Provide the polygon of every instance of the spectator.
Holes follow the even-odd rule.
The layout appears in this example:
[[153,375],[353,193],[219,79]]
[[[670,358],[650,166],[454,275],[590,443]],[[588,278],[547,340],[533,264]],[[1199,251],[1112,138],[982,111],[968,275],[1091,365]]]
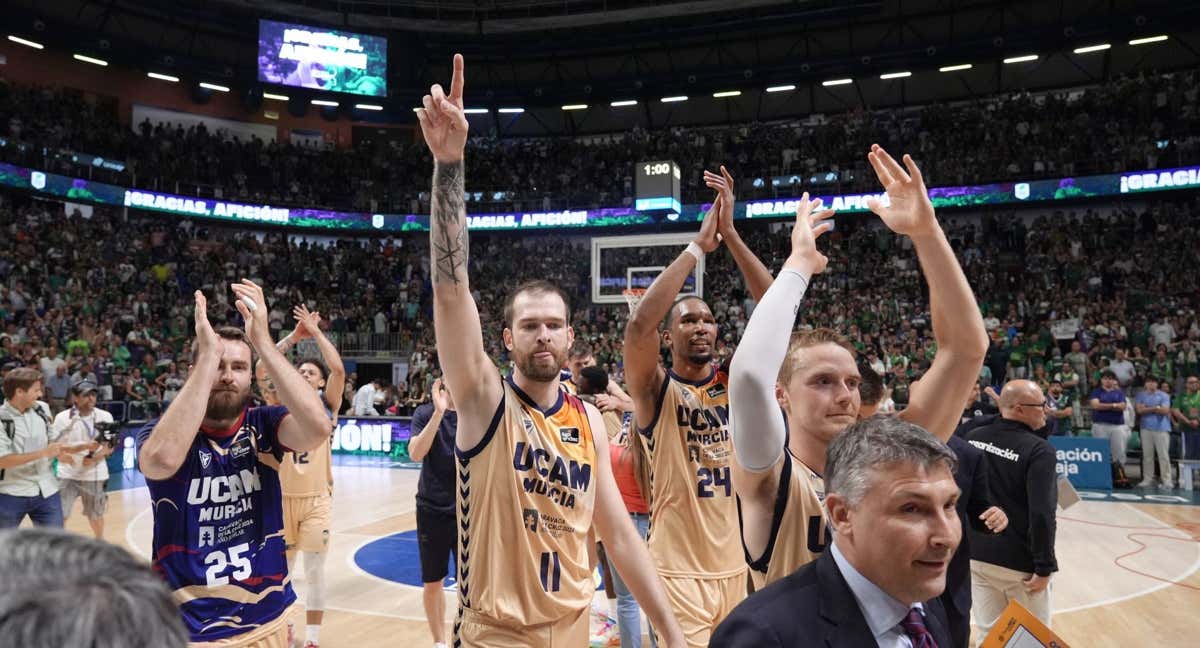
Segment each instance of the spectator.
[[1172,415],[1181,434],[1185,457],[1189,459],[1200,459],[1200,376],[1193,374],[1186,378],[1184,390],[1176,395],[1172,411]]
[[1051,381],[1047,392],[1046,415],[1049,436],[1072,436],[1072,426],[1071,421],[1074,415],[1075,404],[1072,398],[1066,393],[1060,380],[1056,379]]
[[353,401],[353,416],[380,416],[375,407],[377,396],[381,395],[381,391],[385,386],[384,380],[378,378],[374,378],[368,383],[363,385],[355,394]]
[[1169,396],[1158,390],[1158,379],[1154,376],[1149,376],[1145,379],[1144,388],[1135,398],[1135,409],[1140,418],[1140,435],[1142,451],[1142,479],[1139,487],[1148,488],[1153,486],[1155,460],[1157,456],[1161,487],[1168,490],[1173,489],[1173,476],[1169,453],[1171,425],[1171,405]]
[[1118,347],[1114,353],[1114,357],[1109,363],[1107,369],[1113,372],[1117,379],[1118,385],[1121,389],[1128,391],[1132,386],[1136,374],[1136,370],[1132,362],[1127,358],[1124,350]]
[[1089,397],[1092,414],[1092,436],[1109,440],[1115,475],[1124,478],[1124,465],[1126,458],[1126,442],[1131,432],[1125,422],[1125,411],[1128,407],[1124,392],[1118,388],[1116,373],[1106,368],[1101,374],[1101,386],[1093,390]]
[[67,372],[68,367],[65,362],[56,365],[54,372],[46,381],[47,400],[50,407],[51,414],[56,414],[64,410],[72,382]]
[[0,532],[0,634],[8,644],[25,648],[58,648],[72,646],[95,648],[186,648],[188,638],[169,590],[161,578],[122,547],[62,531],[37,529]]

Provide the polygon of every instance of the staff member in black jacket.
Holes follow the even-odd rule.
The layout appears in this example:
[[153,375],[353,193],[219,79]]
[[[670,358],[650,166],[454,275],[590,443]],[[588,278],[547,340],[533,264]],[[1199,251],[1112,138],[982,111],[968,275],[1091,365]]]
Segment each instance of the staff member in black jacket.
[[1058,570],[1054,552],[1057,495],[1055,451],[1049,443],[1035,432],[1045,426],[1045,395],[1034,382],[1015,379],[1004,386],[1000,400],[1001,419],[969,432],[968,441],[983,451],[992,501],[1007,513],[1010,522],[1004,533],[995,535],[970,532],[972,592],[974,617],[982,641],[1010,600],[1016,600],[1049,626],[1050,622],[1050,582],[1052,573]]

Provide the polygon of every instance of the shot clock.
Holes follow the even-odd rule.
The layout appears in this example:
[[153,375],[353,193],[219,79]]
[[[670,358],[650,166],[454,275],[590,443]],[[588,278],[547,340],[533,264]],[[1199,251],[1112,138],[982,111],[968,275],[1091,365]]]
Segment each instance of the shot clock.
[[672,161],[648,161],[638,163],[635,168],[635,207],[636,211],[655,212],[673,212],[677,214],[682,211],[680,199],[680,183],[681,173],[678,165]]

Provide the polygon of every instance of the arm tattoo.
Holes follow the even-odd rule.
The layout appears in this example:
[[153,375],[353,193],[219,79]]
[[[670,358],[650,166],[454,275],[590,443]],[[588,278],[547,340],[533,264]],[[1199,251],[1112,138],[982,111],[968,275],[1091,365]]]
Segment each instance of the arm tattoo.
[[458,275],[460,268],[465,275],[468,256],[468,234],[465,212],[464,163],[460,161],[452,164],[435,163],[431,204],[431,250],[434,269],[433,278],[434,283],[452,282],[457,285],[463,281]]

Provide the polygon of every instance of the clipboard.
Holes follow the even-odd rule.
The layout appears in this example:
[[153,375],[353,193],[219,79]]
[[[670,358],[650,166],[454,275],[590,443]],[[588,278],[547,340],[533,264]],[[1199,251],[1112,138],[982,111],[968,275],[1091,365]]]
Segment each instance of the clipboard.
[[1010,601],[979,648],[1070,648],[1068,644],[1052,631],[1039,619],[1016,601]]

